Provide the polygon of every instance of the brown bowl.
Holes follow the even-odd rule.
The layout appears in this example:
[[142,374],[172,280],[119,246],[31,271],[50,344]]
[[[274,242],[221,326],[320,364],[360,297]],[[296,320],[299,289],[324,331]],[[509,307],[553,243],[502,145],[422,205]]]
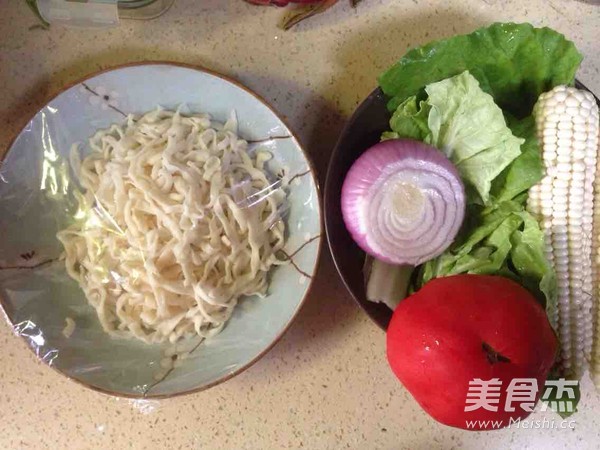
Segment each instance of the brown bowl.
[[[367,149],[379,141],[382,132],[389,129],[390,114],[386,108],[387,99],[379,87],[377,88],[360,104],[346,125],[333,151],[327,173],[324,194],[325,223],[328,242],[335,265],[345,285],[356,302],[379,327],[386,330],[392,316],[392,310],[383,304],[371,302],[366,299],[363,269],[365,254],[352,239],[344,224],[341,209],[341,190],[346,174],[356,159]],[[577,80],[574,85],[580,89],[589,90]],[[600,101],[596,95],[596,100],[600,106]]]

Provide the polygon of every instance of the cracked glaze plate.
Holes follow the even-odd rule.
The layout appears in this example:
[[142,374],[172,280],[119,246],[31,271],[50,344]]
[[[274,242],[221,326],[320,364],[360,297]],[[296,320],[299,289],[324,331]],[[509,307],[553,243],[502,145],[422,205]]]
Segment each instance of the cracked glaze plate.
[[[208,388],[237,374],[257,360],[273,346],[290,324],[307,295],[317,264],[321,243],[321,209],[315,174],[308,157],[288,127],[264,101],[236,82],[199,68],[167,63],[147,63],[120,67],[94,75],[67,88],[35,115],[13,142],[0,165],[0,301],[10,324],[18,335],[22,336],[40,359],[67,376],[91,388],[118,396],[147,398],[166,397]],[[268,296],[263,299],[251,297],[242,300],[222,332],[198,346],[188,358],[164,377],[158,377],[165,347],[112,338],[102,331],[95,313],[77,284],[67,276],[63,262],[58,260],[62,249],[55,235],[70,222],[73,211],[73,186],[68,160],[71,144],[81,142],[85,154],[88,139],[95,131],[123,121],[127,114],[148,112],[158,106],[173,110],[181,105],[183,112],[207,112],[217,121],[225,122],[232,110],[236,112],[239,123],[239,135],[254,145],[266,146],[274,156],[270,170],[276,173],[286,170],[290,178],[286,253],[293,258],[290,264],[271,269]],[[68,339],[63,334],[66,317],[73,318],[77,327]]]

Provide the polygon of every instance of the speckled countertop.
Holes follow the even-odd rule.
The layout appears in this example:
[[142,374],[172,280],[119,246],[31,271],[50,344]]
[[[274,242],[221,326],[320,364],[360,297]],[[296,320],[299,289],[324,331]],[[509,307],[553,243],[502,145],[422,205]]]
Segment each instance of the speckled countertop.
[[[108,397],[83,388],[42,365],[4,323],[0,323],[0,448],[77,448],[207,448],[254,449],[297,448],[425,449],[446,448],[600,448],[600,397],[586,380],[574,430],[504,430],[487,433],[470,433],[442,426],[429,419],[392,375],[385,360],[384,334],[351,302],[325,250],[313,293],[289,332],[261,361],[239,376],[208,391],[161,402],[136,402]],[[22,0],[0,1],[0,154],[25,121],[65,84],[94,71],[130,61],[161,59],[200,64],[236,78],[266,98],[294,127],[314,159],[323,179],[331,149],[348,115],[374,87],[376,75],[413,45],[469,30],[496,20],[526,21],[559,29],[574,41],[586,57],[578,77],[591,89],[600,93],[600,6],[566,0],[458,0],[453,2],[416,0],[364,0],[355,11],[343,0],[336,7],[287,33],[275,27],[280,10],[252,7],[239,0],[177,0],[169,12],[153,22],[125,21],[119,28],[103,31],[53,29],[46,31],[29,28],[37,22]]]

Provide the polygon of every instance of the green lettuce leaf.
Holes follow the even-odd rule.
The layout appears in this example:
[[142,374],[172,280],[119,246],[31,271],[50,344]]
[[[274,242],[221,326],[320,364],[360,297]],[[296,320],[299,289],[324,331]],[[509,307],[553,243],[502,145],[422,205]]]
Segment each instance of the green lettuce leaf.
[[530,116],[520,121],[509,117],[508,124],[514,135],[525,139],[525,141],[521,146],[521,155],[512,162],[492,183],[491,194],[500,202],[509,200],[522,193],[527,191],[541,180],[544,172],[541,151],[535,133],[535,120]]
[[428,118],[431,107],[425,102],[421,101],[418,106],[416,96],[412,96],[402,103],[398,107],[390,120],[390,128],[396,133],[396,137],[400,137],[409,138],[429,143],[431,142],[431,132],[428,125]]
[[561,34],[549,28],[534,28],[531,24],[496,23],[467,35],[456,36],[413,49],[379,77],[379,83],[385,95],[392,97],[388,105],[390,111],[395,111],[400,104],[413,95],[418,95],[425,85],[445,79],[468,70],[479,82],[483,90],[493,96],[497,104],[504,110],[518,117],[528,116],[540,94],[560,84],[572,84],[582,58],[575,45]]
[[519,277],[521,284],[528,289],[539,299],[544,301],[547,314],[551,322],[555,316],[554,312],[557,307],[557,290],[555,274],[544,255],[544,235],[536,219],[525,210],[517,214],[521,217],[523,224],[522,230],[515,230],[510,237],[512,248],[510,254],[510,261],[515,272]]
[[[540,400],[545,402],[547,406],[558,414],[564,419],[569,417],[578,411],[578,404],[581,398],[580,381],[574,386],[570,386],[565,389],[560,389],[556,386],[551,386],[545,385],[542,391],[542,395]],[[560,381],[565,379],[560,376],[554,368],[553,369],[548,377],[548,381]],[[570,397],[571,393],[572,390],[573,398]]]
[[476,190],[484,203],[488,202],[491,183],[509,164],[521,154],[520,146],[525,141],[514,136],[506,124],[502,110],[495,104],[493,98],[481,90],[478,81],[466,70],[458,75],[426,86],[425,90],[428,95],[426,103],[431,108],[428,118],[428,125],[432,135],[431,143],[443,151],[457,167],[462,178]]
[[467,213],[467,220],[457,238],[450,248],[438,257],[423,264],[414,280],[414,285],[411,291],[416,291],[433,278],[466,273],[501,275],[512,279],[528,289],[545,307],[549,317],[553,318],[556,307],[556,281],[554,272],[544,256],[544,241],[543,234],[537,222],[524,208],[524,196],[501,203],[484,209],[478,205],[471,205]]
[[[391,133],[385,133],[381,138],[386,139],[398,137],[410,138],[430,143],[445,153],[456,166],[462,178],[471,189],[467,190],[469,203],[488,203],[492,181],[502,173],[507,166],[521,154],[520,145],[526,140],[515,137],[507,125],[502,111],[494,102],[493,98],[481,90],[477,81],[467,70],[458,75],[426,86],[427,99],[417,105],[417,96],[412,96],[398,106],[390,121]],[[510,197],[502,199],[509,201]]]
[[383,132],[380,139],[381,139],[381,141],[392,139],[397,139],[401,137],[398,133],[391,131],[387,131]]

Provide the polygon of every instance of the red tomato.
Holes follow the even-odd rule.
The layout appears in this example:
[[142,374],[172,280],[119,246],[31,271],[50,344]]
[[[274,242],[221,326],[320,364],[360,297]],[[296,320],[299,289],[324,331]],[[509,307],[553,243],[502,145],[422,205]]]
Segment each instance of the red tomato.
[[[533,402],[539,398],[549,371],[553,365],[558,348],[557,339],[543,308],[525,288],[506,278],[495,276],[471,275],[459,275],[431,280],[419,291],[401,302],[395,311],[387,332],[387,357],[392,370],[425,411],[441,423],[465,429],[486,429],[495,427],[490,423],[468,427],[467,420],[498,420],[501,427],[508,425],[510,420],[525,417],[530,413],[522,409],[519,402],[513,402],[516,411],[505,411],[508,385],[516,378],[535,379],[539,388]],[[498,378],[502,384],[500,399],[496,404],[498,412],[481,408],[465,412],[469,382],[477,378],[484,380]]]

